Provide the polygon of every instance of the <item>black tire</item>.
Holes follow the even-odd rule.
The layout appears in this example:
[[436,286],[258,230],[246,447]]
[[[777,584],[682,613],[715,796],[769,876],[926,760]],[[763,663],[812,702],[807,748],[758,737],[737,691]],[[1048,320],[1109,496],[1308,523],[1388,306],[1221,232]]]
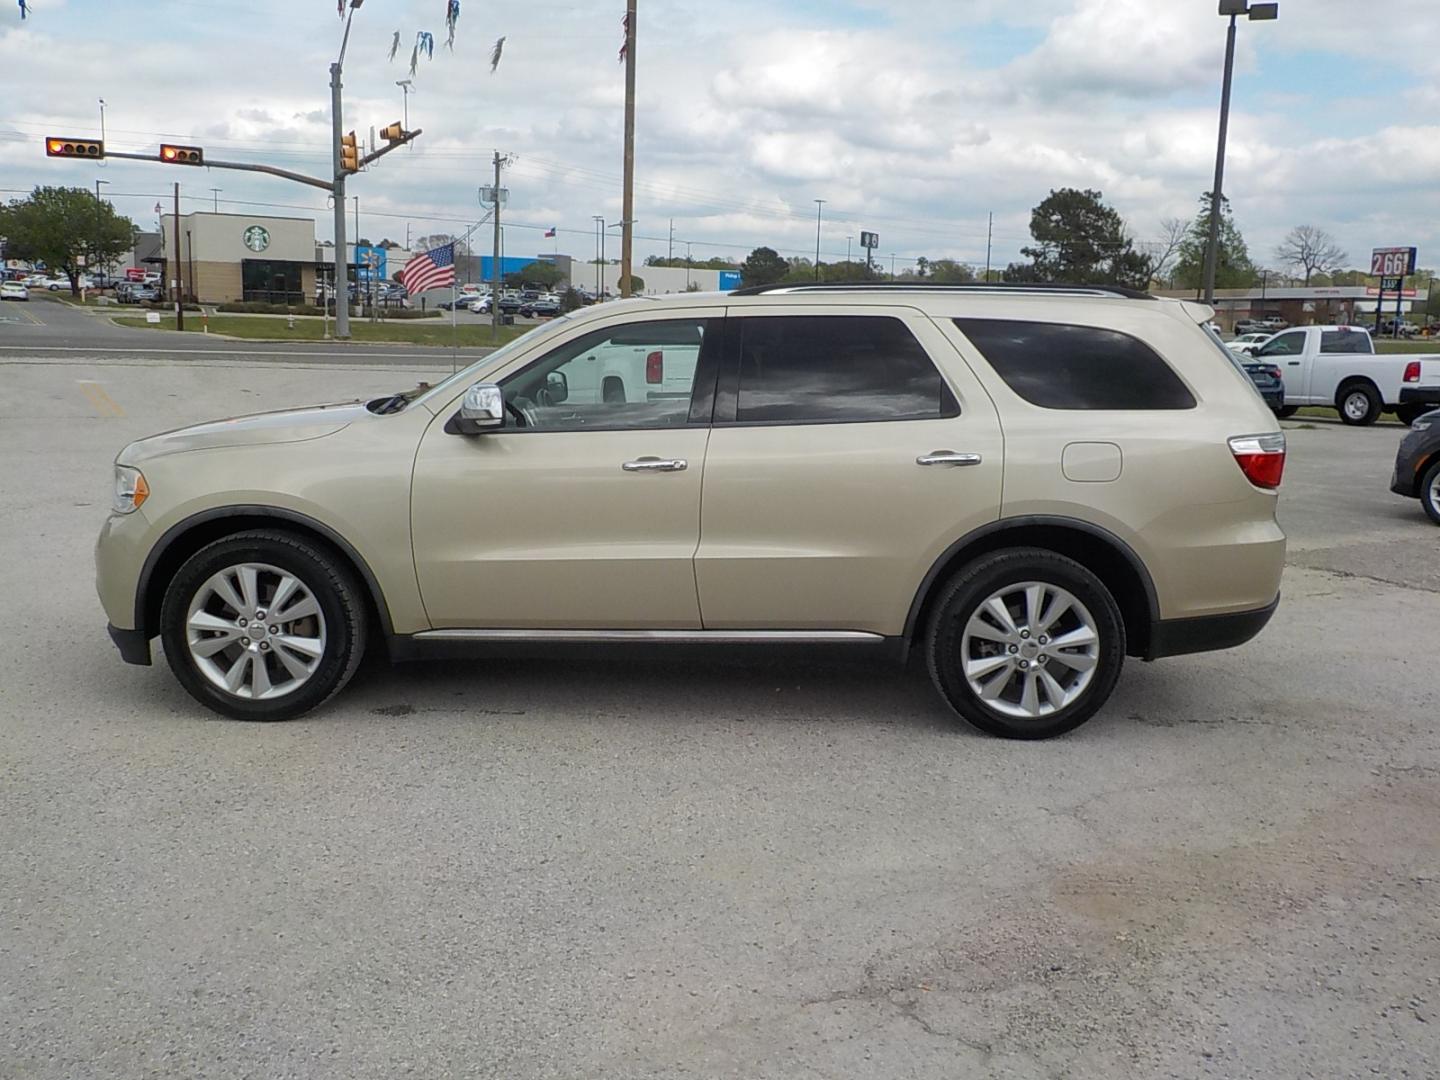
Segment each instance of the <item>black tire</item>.
[[1421,504],[1427,514],[1436,525],[1440,525],[1440,460],[1436,460],[1426,469],[1420,480],[1419,493]]
[[[1342,422],[1351,426],[1371,426],[1377,421],[1383,410],[1383,403],[1374,386],[1367,382],[1353,382],[1341,386],[1336,397],[1335,406],[1339,412]],[[1364,402],[1364,410],[1362,414],[1358,409],[1353,417],[1347,410],[1347,404],[1357,404],[1361,398]]]
[[[986,555],[965,567],[946,583],[935,603],[926,636],[925,651],[931,678],[943,697],[960,716],[983,731],[1006,738],[1030,740],[1051,738],[1074,729],[1095,714],[1108,699],[1122,670],[1126,648],[1125,628],[1119,608],[1109,590],[1093,573],[1075,561],[1044,549],[1016,548]],[[1011,716],[985,703],[966,679],[962,651],[964,630],[971,617],[998,590],[1022,582],[1034,582],[1065,589],[1089,611],[1099,643],[1099,656],[1088,684],[1075,700],[1045,715],[1033,718]]]
[[[166,658],[178,681],[197,701],[230,718],[274,722],[294,718],[323,704],[342,689],[356,671],[366,647],[367,618],[361,590],[347,566],[327,548],[287,532],[263,530],[243,533],[221,539],[203,548],[184,563],[167,588],[161,610],[161,635]],[[282,697],[258,700],[234,695],[215,685],[203,674],[187,643],[186,622],[191,602],[207,580],[227,567],[243,563],[262,563],[294,575],[313,596],[324,618],[325,644],[317,665],[304,683]],[[278,656],[271,668],[279,673]]]
[[1280,418],[1289,418],[1295,415],[1299,411],[1299,406],[1292,406],[1286,405],[1277,410],[1276,413]]
[[1399,422],[1408,427],[1431,407],[1422,405],[1400,405],[1394,410],[1395,416]]

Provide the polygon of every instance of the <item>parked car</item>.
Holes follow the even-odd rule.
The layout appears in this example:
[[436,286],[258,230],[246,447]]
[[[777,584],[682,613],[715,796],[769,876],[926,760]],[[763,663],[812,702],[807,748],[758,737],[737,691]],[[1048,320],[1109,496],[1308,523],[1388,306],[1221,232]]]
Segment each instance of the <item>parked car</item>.
[[1274,335],[1266,332],[1249,332],[1241,335],[1226,343],[1231,350],[1248,355]]
[[[1401,393],[1408,364],[1416,359],[1413,355],[1377,355],[1370,334],[1349,326],[1314,326],[1287,330],[1276,335],[1254,352],[1254,359],[1275,363],[1284,373],[1286,416],[1305,404],[1336,407],[1344,423],[1351,425],[1372,425],[1384,411],[1392,411],[1407,422],[1417,413],[1413,404],[1402,402]],[[1433,363],[1440,362],[1439,354],[1427,358]]]
[[1283,375],[1279,367],[1266,362],[1243,359],[1239,363],[1253,383],[1268,407],[1278,416],[1285,408],[1285,393]]
[[1410,337],[1420,334],[1420,327],[1403,318],[1397,319],[1392,317],[1383,320],[1380,325],[1380,335],[1386,337]]
[[1390,487],[1393,492],[1408,498],[1418,498],[1427,514],[1435,524],[1440,525],[1440,410],[1425,412],[1415,419],[1398,450]]
[[[502,294],[499,304],[501,313],[511,315],[518,314],[521,307],[518,297]],[[491,314],[491,297],[487,295],[482,297],[470,306],[470,310],[477,314]]]
[[116,289],[116,299],[121,303],[136,303],[155,302],[161,300],[161,295],[158,289],[150,285],[131,283],[123,283]]
[[1402,377],[1400,396],[1401,407],[1396,410],[1397,415],[1406,423],[1411,423],[1424,413],[1440,407],[1440,359],[1432,357],[1411,358],[1407,362]]
[[0,300],[29,301],[29,289],[19,281],[6,281],[0,284]]
[[446,299],[437,303],[436,307],[442,310],[469,310],[473,304],[478,303],[478,299],[474,294],[460,295],[452,299]]
[[543,296],[533,301],[523,303],[519,310],[519,314],[528,317],[551,317],[558,314],[560,310],[560,301],[556,298]]
[[[1028,739],[1057,735],[1089,719],[1108,699],[1127,655],[1148,659],[1238,645],[1258,633],[1275,611],[1286,543],[1275,517],[1286,439],[1228,353],[1199,328],[1209,308],[1109,289],[886,288],[765,286],[709,298],[687,295],[611,303],[547,322],[442,382],[378,398],[208,423],[130,443],[115,460],[113,506],[96,546],[97,586],[123,659],[147,664],[157,635],[176,679],[201,703],[232,718],[285,719],[322,705],[349,680],[374,636],[398,659],[504,643],[820,643],[921,652],[939,692],[959,715],[992,734]],[[611,357],[641,356],[644,392],[615,399],[599,374]],[[659,384],[650,379],[654,353],[664,354]]]

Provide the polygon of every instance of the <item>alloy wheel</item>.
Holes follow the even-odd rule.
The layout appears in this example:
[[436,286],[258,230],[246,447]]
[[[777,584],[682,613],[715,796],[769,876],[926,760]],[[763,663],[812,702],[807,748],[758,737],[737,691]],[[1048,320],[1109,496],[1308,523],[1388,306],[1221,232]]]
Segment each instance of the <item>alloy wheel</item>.
[[326,621],[313,591],[295,574],[269,564],[248,562],[229,566],[212,575],[195,591],[186,616],[185,642],[196,667],[211,684],[236,698],[266,700],[287,696],[307,683],[317,670],[326,649]]
[[1077,700],[1089,686],[1100,658],[1100,639],[1092,613],[1075,595],[1050,583],[1027,581],[1008,585],[990,595],[970,616],[961,638],[963,672],[970,687],[985,706],[1005,716],[1036,720],[1054,713]]

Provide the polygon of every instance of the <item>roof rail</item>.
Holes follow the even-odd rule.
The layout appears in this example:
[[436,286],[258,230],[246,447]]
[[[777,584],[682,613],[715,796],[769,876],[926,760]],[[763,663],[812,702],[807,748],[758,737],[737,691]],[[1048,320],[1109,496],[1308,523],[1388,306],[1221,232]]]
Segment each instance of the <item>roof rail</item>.
[[773,293],[803,292],[902,291],[920,291],[1005,294],[1048,293],[1082,296],[1096,296],[1151,300],[1156,298],[1146,291],[1115,285],[1072,285],[1061,283],[987,283],[947,284],[920,282],[866,282],[778,283],[747,287],[732,291],[730,296],[755,296]]

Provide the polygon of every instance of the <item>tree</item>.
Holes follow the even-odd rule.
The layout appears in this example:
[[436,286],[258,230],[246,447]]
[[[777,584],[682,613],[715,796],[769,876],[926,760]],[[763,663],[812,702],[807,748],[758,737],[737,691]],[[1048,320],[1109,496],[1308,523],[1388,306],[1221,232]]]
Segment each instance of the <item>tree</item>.
[[928,280],[940,284],[962,284],[973,283],[976,279],[976,275],[969,265],[945,258],[935,260],[928,263]]
[[547,289],[552,289],[564,279],[564,273],[552,263],[537,260],[527,264],[519,270],[505,275],[506,284],[543,286]]
[[[1215,284],[1219,288],[1249,288],[1255,284],[1255,269],[1250,259],[1247,246],[1230,213],[1228,199],[1222,195]],[[1180,249],[1174,277],[1180,287],[1197,289],[1203,286],[1204,268],[1210,219],[1211,195],[1207,192],[1200,196],[1201,211],[1193,221]]]
[[677,268],[684,268],[688,265],[692,269],[735,270],[739,267],[735,262],[719,257],[714,257],[707,259],[695,259],[687,260],[684,256],[672,257],[664,257],[652,255],[647,257],[644,264],[647,266]]
[[37,187],[28,198],[14,200],[0,209],[0,236],[7,237],[6,258],[45,263],[46,268],[62,270],[69,279],[73,295],[79,295],[80,256],[87,267],[101,267],[111,263],[134,245],[137,228],[129,219],[117,214],[109,203],[97,200],[92,192],[84,188]]
[[[1151,258],[1151,278],[1158,281],[1166,280],[1167,271],[1172,271],[1174,261],[1179,254],[1190,227],[1189,221],[1174,217],[1161,220],[1161,237],[1155,253]],[[1170,276],[1173,281],[1173,272]]]
[[[1030,231],[1035,244],[1020,249],[1031,261],[1033,280],[1076,284],[1099,283],[1146,286],[1150,276],[1150,260],[1136,250],[1117,211],[1105,205],[1101,191],[1064,188],[1052,191],[1032,212]],[[1007,269],[1007,280],[1016,280],[1011,274],[1021,272],[1013,267]]]
[[752,286],[772,284],[780,281],[791,269],[791,265],[773,249],[764,246],[754,249],[741,266],[742,283],[747,287]]
[[1303,270],[1304,284],[1308,287],[1314,274],[1325,273],[1339,269],[1349,256],[1324,229],[1309,225],[1300,225],[1292,229],[1276,249],[1275,255],[1280,264]]
[[449,244],[454,240],[457,244],[455,254],[459,256],[473,254],[473,249],[469,242],[447,233],[438,233],[420,237],[414,241],[414,251],[423,252]]

